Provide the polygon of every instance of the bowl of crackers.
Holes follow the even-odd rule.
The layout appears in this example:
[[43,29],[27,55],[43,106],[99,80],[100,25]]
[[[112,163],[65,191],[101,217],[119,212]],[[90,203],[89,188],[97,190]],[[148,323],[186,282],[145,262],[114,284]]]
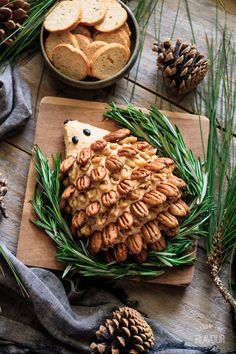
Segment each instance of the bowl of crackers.
[[100,89],[111,85],[126,75],[134,65],[138,57],[140,40],[139,26],[131,10],[119,0],[64,0],[57,3],[46,16],[41,32],[41,47],[43,56],[48,66],[55,76],[65,83],[78,88],[85,89]]

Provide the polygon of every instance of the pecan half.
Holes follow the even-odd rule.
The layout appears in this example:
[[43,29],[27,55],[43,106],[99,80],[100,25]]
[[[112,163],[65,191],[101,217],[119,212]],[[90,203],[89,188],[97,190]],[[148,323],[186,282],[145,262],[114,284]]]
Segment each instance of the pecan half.
[[148,214],[148,210],[146,205],[143,201],[139,201],[137,202],[136,202],[132,204],[131,203],[130,209],[133,215],[137,216],[138,217],[146,217]]
[[113,191],[107,192],[109,193],[104,193],[101,198],[102,203],[105,207],[109,208],[117,202],[118,196],[117,198],[117,194],[116,192],[112,190]]
[[124,195],[134,190],[134,183],[130,180],[124,180],[122,181],[121,181],[117,187],[117,190],[120,195]]
[[170,183],[166,182],[161,182],[163,183],[158,184],[156,188],[157,190],[168,197],[178,197],[179,193],[179,189],[174,185]]
[[153,149],[153,148],[148,142],[144,141],[138,141],[138,142],[134,144],[134,147],[141,151],[148,149]]
[[68,157],[61,163],[60,167],[60,171],[64,174],[68,172],[68,171],[73,165],[76,159],[74,158],[76,157],[70,156]]
[[166,235],[169,237],[174,237],[178,234],[180,229],[178,225],[177,227],[174,228],[162,227],[162,230],[165,234]]
[[95,216],[100,210],[101,207],[99,202],[97,201],[95,201],[93,202],[87,206],[86,211],[86,215],[89,217]]
[[174,165],[174,161],[170,158],[166,157],[159,157],[154,161],[157,161],[166,165],[167,166],[172,166]]
[[162,236],[158,239],[160,240],[158,240],[154,243],[149,244],[150,249],[156,251],[161,251],[165,249],[166,247],[166,242],[164,237]]
[[86,219],[86,215],[85,210],[81,210],[73,216],[72,221],[72,225],[74,228],[78,228],[80,226],[84,223]]
[[103,229],[103,244],[105,248],[108,247],[112,246],[118,237],[119,233],[119,231],[118,227],[115,223],[111,223]]
[[174,228],[178,226],[179,225],[178,221],[175,216],[172,215],[168,212],[163,212],[158,215],[158,219],[159,223],[168,228]]
[[136,149],[134,147],[130,146],[125,146],[121,148],[118,151],[118,156],[132,158],[130,157],[134,157],[137,153]]
[[184,189],[186,188],[186,185],[185,181],[180,178],[173,175],[173,177],[172,175],[169,179],[168,177],[168,183],[170,183],[174,185],[179,188]]
[[128,249],[126,245],[124,244],[126,243],[120,243],[114,246],[114,254],[116,262],[123,262],[127,259],[128,255]]
[[106,146],[107,145],[107,141],[106,141],[102,139],[100,140],[98,140],[91,144],[90,148],[95,152],[101,152]]
[[142,263],[146,261],[148,256],[148,253],[146,249],[144,247],[141,252],[137,255],[135,255],[136,260],[140,263]]
[[109,248],[105,253],[105,258],[107,263],[115,262],[116,261],[115,259],[114,252],[112,248]]
[[82,148],[77,158],[77,162],[81,165],[83,166],[87,164],[86,163],[90,160],[91,156],[91,149],[89,148]]
[[132,226],[133,222],[133,218],[131,214],[128,212],[124,212],[124,214],[119,217],[118,220],[118,224],[120,227],[120,228],[124,229],[128,229]]
[[136,234],[129,236],[126,240],[126,244],[129,250],[130,254],[139,254],[141,252],[143,245],[143,243],[142,238],[140,234]]
[[159,205],[163,204],[166,200],[168,198],[163,194],[155,190],[152,190],[144,195],[143,200],[145,203],[153,207]]
[[91,171],[91,175],[90,175],[92,182],[99,182],[103,181],[106,176],[107,172],[106,168],[102,166],[100,166],[96,168]]
[[153,243],[159,240],[161,236],[161,233],[159,228],[155,222],[154,221],[150,221],[143,226],[141,230],[143,239],[144,239],[146,243]]
[[79,191],[83,191],[89,188],[91,183],[91,182],[90,178],[86,175],[85,176],[79,177],[77,181],[77,188]]
[[117,142],[125,138],[130,135],[130,131],[131,130],[123,128],[125,129],[120,129],[110,133],[103,137],[105,138],[102,138],[109,142]]
[[61,198],[64,199],[69,199],[75,191],[75,186],[73,185],[69,185],[64,191],[62,194]]
[[133,171],[131,175],[131,179],[134,180],[139,180],[147,178],[149,175],[150,177],[151,172],[144,168],[140,168],[138,169]]
[[154,161],[149,163],[144,167],[147,169],[153,172],[160,172],[167,166],[163,163],[159,162],[156,160]]
[[115,155],[113,155],[106,159],[105,165],[109,171],[114,172],[120,171],[123,167],[124,165],[124,161],[117,156]]
[[103,243],[102,236],[102,232],[98,231],[96,231],[90,236],[89,241],[88,247],[89,251],[92,255],[97,253],[101,250],[102,246],[102,241]]
[[188,206],[184,201],[180,199],[180,200],[175,203],[171,205],[170,206],[168,210],[172,215],[179,217],[183,217],[189,214],[190,210]]

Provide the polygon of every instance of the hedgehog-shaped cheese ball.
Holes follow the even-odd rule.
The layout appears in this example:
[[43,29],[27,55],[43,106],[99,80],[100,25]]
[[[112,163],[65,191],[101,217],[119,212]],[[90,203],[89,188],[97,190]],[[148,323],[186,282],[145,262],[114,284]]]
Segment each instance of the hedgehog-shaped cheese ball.
[[65,189],[61,197],[60,208],[71,216],[71,232],[75,238],[89,238],[88,249],[92,255],[100,254],[109,263],[113,261],[122,262],[131,259],[143,263],[147,258],[148,250],[163,251],[166,246],[166,239],[176,236],[179,230],[179,219],[185,217],[189,212],[189,206],[180,198],[187,184],[173,174],[175,167],[174,161],[166,157],[158,157],[154,148],[145,141],[140,141],[135,137],[130,135],[129,129],[120,129],[110,133],[100,129],[74,121],[68,121],[65,126],[66,159],[62,162],[60,170]]

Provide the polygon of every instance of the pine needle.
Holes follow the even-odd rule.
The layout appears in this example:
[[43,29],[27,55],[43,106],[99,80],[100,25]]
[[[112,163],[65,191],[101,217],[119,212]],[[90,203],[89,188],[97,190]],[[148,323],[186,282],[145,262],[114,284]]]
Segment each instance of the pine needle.
[[[14,266],[10,260],[2,246],[0,244],[0,254],[1,256],[5,261],[12,273],[16,282],[20,289],[23,296],[29,297],[29,295],[20,278],[16,271]],[[3,270],[0,266],[0,270],[4,276]]]

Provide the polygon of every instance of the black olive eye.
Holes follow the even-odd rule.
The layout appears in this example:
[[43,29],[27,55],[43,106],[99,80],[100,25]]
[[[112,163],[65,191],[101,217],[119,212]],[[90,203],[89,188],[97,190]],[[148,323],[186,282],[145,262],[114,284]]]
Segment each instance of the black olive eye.
[[83,131],[84,135],[89,136],[91,135],[91,131],[88,129],[84,129]]
[[72,142],[75,144],[76,144],[80,141],[79,140],[77,136],[73,136],[72,138]]

